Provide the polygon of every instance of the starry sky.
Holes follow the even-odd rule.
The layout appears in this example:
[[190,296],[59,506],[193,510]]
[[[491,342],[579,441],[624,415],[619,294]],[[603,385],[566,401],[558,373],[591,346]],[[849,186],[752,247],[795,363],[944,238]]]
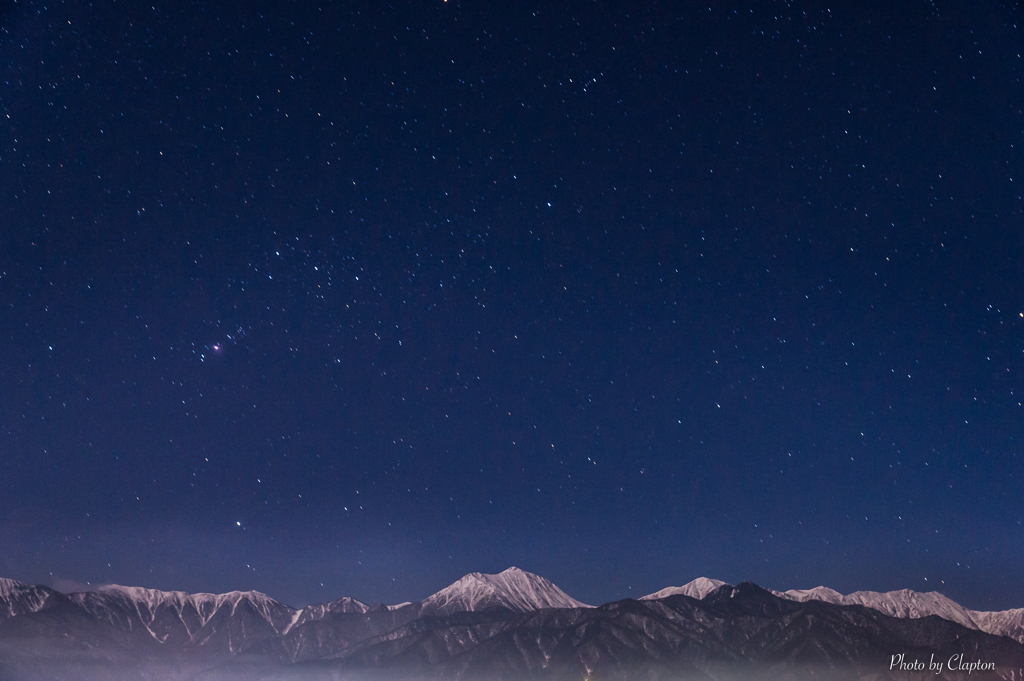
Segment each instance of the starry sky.
[[260,590],[293,606],[350,595],[366,602],[418,600],[470,571],[497,572],[511,565],[542,574],[586,603],[634,597],[702,576],[772,587],[940,591],[971,608],[1021,608],[1024,573],[1024,280],[1022,14],[1016,3],[694,3],[289,2],[9,0],[0,11],[0,575],[69,590],[116,583],[192,591]]

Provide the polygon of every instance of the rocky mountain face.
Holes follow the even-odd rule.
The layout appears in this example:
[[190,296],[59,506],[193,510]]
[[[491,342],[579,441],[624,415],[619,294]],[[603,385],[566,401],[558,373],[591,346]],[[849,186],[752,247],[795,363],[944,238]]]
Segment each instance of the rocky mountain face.
[[45,586],[24,584],[10,579],[0,578],[0,620],[19,615],[35,612],[45,607],[50,600],[59,595],[56,591]]
[[859,591],[848,595],[843,595],[826,587],[820,586],[809,590],[792,590],[784,592],[772,592],[779,596],[790,600],[801,601],[816,600],[841,605],[861,605],[898,618],[920,618],[934,615],[970,628],[1001,636],[1008,636],[1024,644],[1024,608],[997,612],[972,611],[937,592],[920,593],[907,589],[888,592]]
[[[775,594],[749,582],[734,586],[703,579],[645,597],[592,607],[580,603],[543,578],[513,568],[497,575],[471,574],[421,602],[398,606],[366,605],[351,598],[295,610],[255,591],[215,595],[116,587],[72,595],[7,580],[0,582],[0,677],[3,681],[168,679],[173,681],[237,679],[462,680],[674,679],[895,679],[936,677],[928,665],[940,664],[941,679],[1024,679],[1024,644],[920,609],[899,617],[832,592]],[[911,603],[915,597],[907,594],[884,602]],[[949,606],[929,595],[918,602]]]

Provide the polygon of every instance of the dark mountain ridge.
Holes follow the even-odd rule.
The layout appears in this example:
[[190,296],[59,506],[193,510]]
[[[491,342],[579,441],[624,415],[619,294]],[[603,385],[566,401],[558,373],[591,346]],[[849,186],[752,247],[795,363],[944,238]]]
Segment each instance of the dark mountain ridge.
[[[522,573],[509,580],[460,580],[472,597],[449,586],[439,607],[425,607],[439,598],[398,606],[367,606],[350,598],[296,610],[256,592],[195,595],[118,587],[68,596],[44,587],[7,586],[0,603],[0,681],[39,681],[43,679],[353,679],[530,679],[558,681],[565,679],[651,679],[832,678],[897,679],[937,673],[905,667],[940,663],[942,678],[1024,679],[1024,645],[1008,637],[989,634],[934,615],[912,619],[893,617],[866,606],[783,598],[752,583],[720,586],[699,599],[684,594],[641,600],[624,600],[593,607],[536,607],[565,592],[534,593],[519,587],[551,584],[525,578]],[[959,669],[960,663],[981,662],[982,667]],[[507,600],[504,583],[517,590]]]

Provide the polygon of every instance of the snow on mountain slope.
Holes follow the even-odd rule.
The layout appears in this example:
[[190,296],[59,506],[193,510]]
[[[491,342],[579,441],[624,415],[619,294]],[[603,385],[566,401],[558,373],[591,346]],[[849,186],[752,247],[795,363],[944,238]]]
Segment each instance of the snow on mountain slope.
[[1010,637],[1024,644],[1024,607],[1005,611],[992,612],[984,611],[971,611],[979,629],[988,633]]
[[421,612],[425,614],[449,614],[462,611],[481,611],[497,608],[505,608],[518,612],[527,612],[547,608],[587,608],[592,607],[574,599],[543,577],[511,567],[496,575],[477,573],[468,574],[451,585],[429,597],[420,603]]
[[3,619],[37,611],[43,608],[50,599],[59,592],[40,585],[32,585],[5,578],[0,578],[0,619]]
[[919,593],[908,589],[884,593],[861,591],[850,594],[843,598],[844,604],[858,604],[866,606],[895,617],[908,618],[918,618],[936,614],[944,619],[956,622],[970,628],[977,628],[970,611],[940,593],[934,592]]
[[[922,593],[907,589],[887,592],[860,591],[845,595],[827,587],[819,586],[808,590],[771,591],[777,596],[790,600],[801,602],[815,600],[838,605],[861,605],[897,618],[919,618],[935,615],[973,629],[996,635],[1007,636],[1024,644],[1024,608],[995,612],[974,611],[966,608],[937,592]],[[717,580],[700,577],[681,587],[669,587],[643,597],[639,600],[655,600],[679,594],[701,599],[725,583]]]
[[907,589],[883,593],[868,591],[860,591],[847,595],[842,595],[831,589],[821,586],[808,590],[792,590],[785,592],[773,592],[778,596],[796,601],[818,600],[841,605],[861,605],[897,618],[918,618],[935,615],[973,629],[978,627],[970,611],[937,592],[920,593]]
[[287,633],[295,627],[307,622],[321,620],[338,613],[351,614],[349,613],[364,614],[371,609],[368,605],[350,597],[343,597],[329,603],[311,605],[296,611],[291,622],[287,625],[282,633]]
[[811,600],[817,600],[835,604],[844,604],[844,596],[831,588],[819,586],[812,589],[804,590],[790,590],[786,592],[780,592],[772,590],[772,593],[780,597],[800,602]]
[[[270,637],[286,634],[300,625],[343,613],[366,614],[371,607],[349,597],[296,610],[256,591],[220,594],[167,592],[136,587],[110,586],[91,592],[63,595],[47,587],[0,578],[0,620],[33,613],[68,599],[102,621],[163,643],[191,646],[211,646],[237,652]],[[496,575],[472,573],[421,602],[375,607],[392,611],[413,607],[414,616],[505,608],[519,613],[548,608],[592,608],[574,599],[546,579],[513,567]],[[811,590],[772,591],[777,596],[795,601],[817,600],[837,605],[861,605],[898,618],[920,618],[935,615],[973,629],[1024,642],[1024,608],[998,612],[972,611],[935,592],[921,593],[906,589],[882,593],[863,590],[846,596],[821,585]],[[701,600],[726,583],[702,577],[680,587],[668,587],[639,600],[653,600],[681,594]]]
[[243,592],[235,591],[222,594],[199,593],[193,594],[177,591],[167,592],[139,587],[129,587],[117,585],[110,585],[99,588],[95,593],[117,595],[152,613],[156,612],[162,608],[171,608],[177,611],[190,607],[198,613],[204,624],[216,612],[225,606],[235,610],[242,601],[250,602],[269,622],[280,609],[294,610],[260,592],[252,591]]
[[655,600],[669,597],[675,595],[683,595],[700,600],[710,593],[726,584],[723,581],[704,577],[700,577],[680,587],[668,587],[654,593],[642,597],[638,600]]
[[[234,591],[222,594],[171,592],[164,592],[159,590],[113,585],[100,588],[96,593],[119,594],[140,606],[144,606],[149,613],[156,614],[161,608],[169,608],[180,613],[183,609],[192,608],[199,616],[204,625],[212,616],[223,608],[228,608],[233,612],[243,603],[251,606],[261,617],[274,626],[275,630],[279,629],[278,622],[290,621],[290,616],[295,610],[258,591]],[[287,619],[281,616],[287,614]]]
[[251,591],[220,594],[169,592],[143,588],[112,585],[94,591],[69,594],[69,598],[95,617],[126,631],[145,632],[158,642],[182,645],[212,645],[236,652],[247,642],[284,633],[296,620],[297,611],[259,592]]
[[907,589],[888,592],[858,591],[845,596],[827,587],[820,586],[809,590],[791,590],[784,592],[772,591],[775,595],[794,601],[818,600],[840,605],[861,605],[897,618],[919,618],[935,615],[970,628],[993,634],[1008,636],[1024,644],[1024,608],[999,612],[984,612],[969,610],[936,591],[923,593]]

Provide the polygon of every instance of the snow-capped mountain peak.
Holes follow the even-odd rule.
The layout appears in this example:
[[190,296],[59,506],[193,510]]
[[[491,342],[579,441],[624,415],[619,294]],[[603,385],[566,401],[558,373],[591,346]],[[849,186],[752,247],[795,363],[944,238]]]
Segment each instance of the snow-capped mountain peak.
[[682,586],[676,587],[668,587],[642,597],[638,600],[655,600],[665,598],[676,595],[683,595],[700,600],[726,583],[720,580],[703,577],[699,577]]
[[461,611],[480,611],[503,608],[518,612],[527,612],[547,608],[578,608],[591,607],[571,597],[545,578],[511,566],[499,574],[470,573],[421,602],[421,611],[440,614],[448,614]]
[[817,600],[837,604],[843,604],[844,596],[831,588],[819,586],[812,589],[802,590],[790,590],[785,592],[771,591],[777,596],[791,600],[802,602],[809,600]]
[[29,585],[12,579],[4,578],[0,578],[0,598],[5,598]]
[[99,588],[95,593],[112,595],[133,603],[137,607],[143,606],[141,612],[148,612],[151,618],[163,609],[170,609],[180,614],[183,608],[193,608],[203,624],[218,611],[226,607],[233,613],[244,601],[270,623],[280,619],[281,610],[294,611],[294,609],[280,603],[259,591],[233,591],[221,594],[201,593],[190,593],[179,591],[168,592],[140,587],[132,587],[117,585],[108,585]]
[[861,605],[894,617],[905,618],[918,618],[935,615],[973,629],[978,627],[972,612],[943,595],[936,592],[922,593],[907,589],[888,592],[859,591],[847,595],[843,595],[827,587],[820,586],[809,590],[791,590],[784,592],[773,592],[778,596],[796,601],[818,600],[840,605]]
[[371,607],[351,597],[343,597],[328,603],[310,605],[294,612],[292,620],[285,628],[284,633],[286,633],[295,627],[310,621],[320,620],[332,615],[340,613],[352,614],[350,613],[365,614]]
[[[886,592],[860,591],[845,595],[825,586],[820,586],[810,589],[779,591],[770,591],[776,596],[798,602],[805,602],[811,600],[821,601],[836,605],[861,605],[893,617],[914,619],[935,615],[969,628],[997,635],[1008,636],[1024,644],[1024,608],[997,612],[980,612],[967,609],[938,592],[921,593],[908,589]],[[681,587],[669,587],[643,597],[639,600],[654,600],[680,594],[701,600],[725,582],[701,577]]]
[[214,640],[231,652],[238,652],[244,642],[279,635],[294,625],[300,612],[257,591],[234,591],[222,594],[169,591],[109,584],[94,591],[68,594],[68,598],[99,620],[124,626],[134,631],[144,631],[160,643],[173,642],[204,646]]
[[32,585],[6,578],[0,578],[0,620],[22,614],[35,612],[43,608],[46,604],[57,592],[41,585]]
[[894,617],[915,619],[934,615],[970,628],[993,634],[1008,636],[1024,643],[1024,608],[999,612],[981,612],[968,609],[938,592],[918,592],[908,589],[886,592],[861,591],[843,595],[830,588],[820,586],[810,590],[791,590],[784,592],[772,591],[776,596],[796,601],[817,600],[839,605],[861,605]]

